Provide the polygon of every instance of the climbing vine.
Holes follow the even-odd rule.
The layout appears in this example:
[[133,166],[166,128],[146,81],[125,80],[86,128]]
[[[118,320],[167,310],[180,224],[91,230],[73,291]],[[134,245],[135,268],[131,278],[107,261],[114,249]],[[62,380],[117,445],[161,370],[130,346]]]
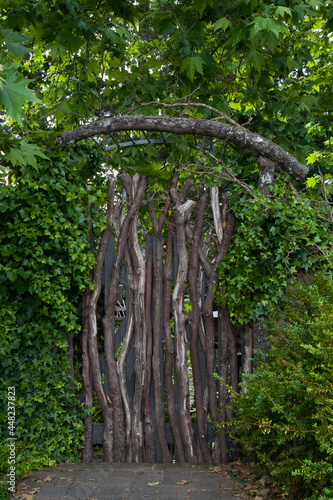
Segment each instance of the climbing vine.
[[[0,252],[1,256],[0,273],[0,320],[1,324],[0,361],[2,376],[0,422],[1,444],[6,443],[8,431],[6,410],[7,406],[7,387],[14,386],[16,390],[16,418],[15,425],[17,474],[22,474],[32,467],[78,457],[83,429],[81,410],[68,374],[67,344],[66,337],[71,332],[77,336],[79,328],[77,310],[81,295],[87,281],[92,258],[87,250],[86,191],[76,173],[63,162],[51,157],[51,161],[39,162],[35,167],[27,166],[17,167],[12,178],[13,183],[2,187],[0,193]],[[5,444],[1,450],[4,461],[1,465],[7,470]]]
[[277,304],[283,296],[289,280],[300,272],[306,273],[315,269],[319,266],[331,266],[330,250],[332,243],[332,232],[324,203],[318,192],[299,194],[286,183],[283,175],[279,175],[271,188],[271,197],[252,198],[247,194],[236,189],[232,195],[233,203],[232,208],[236,217],[235,231],[227,258],[222,261],[219,267],[218,301],[222,304],[227,304],[234,322],[240,324],[251,320],[256,320],[267,313],[272,303]]

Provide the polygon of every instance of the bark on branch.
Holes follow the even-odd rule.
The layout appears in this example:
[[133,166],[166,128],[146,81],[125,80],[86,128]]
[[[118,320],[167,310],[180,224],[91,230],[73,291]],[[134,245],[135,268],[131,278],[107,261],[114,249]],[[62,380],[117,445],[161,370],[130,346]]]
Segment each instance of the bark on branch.
[[199,201],[198,212],[192,243],[190,261],[188,282],[189,286],[189,292],[192,308],[192,316],[190,342],[190,348],[194,388],[196,410],[197,422],[197,434],[198,442],[204,461],[212,464],[212,458],[208,448],[205,429],[205,415],[202,394],[202,389],[200,367],[198,348],[198,341],[201,316],[201,311],[198,290],[199,262],[199,254],[200,240],[202,233],[205,214],[205,210],[208,199],[208,195],[204,194]]
[[114,355],[113,329],[112,324],[119,282],[121,264],[124,254],[131,223],[141,204],[144,195],[146,184],[146,176],[142,175],[139,180],[135,199],[130,205],[121,229],[120,237],[116,254],[113,264],[112,272],[109,287],[105,314],[102,321],[104,332],[104,342],[105,358],[109,381],[114,415],[114,461],[125,462],[125,440],[124,415],[118,370]]
[[186,246],[185,227],[185,216],[195,204],[191,199],[181,205],[178,194],[175,188],[171,188],[170,192],[172,200],[174,203],[173,214],[176,228],[177,244],[179,260],[177,276],[172,296],[172,300],[174,315],[175,337],[177,351],[176,358],[176,372],[179,386],[179,411],[184,441],[185,453],[188,462],[197,462],[197,454],[190,414],[189,388],[187,366],[187,360],[186,345],[187,341],[186,328],[187,317],[184,310],[184,297],[188,274],[188,259]]
[[238,146],[246,148],[259,154],[275,162],[278,166],[296,179],[302,179],[307,176],[309,169],[281,147],[269,140],[249,131],[241,126],[237,126],[205,119],[194,119],[174,117],[134,115],[133,116],[123,115],[94,122],[63,133],[57,140],[58,144],[74,143],[78,141],[100,135],[121,131],[139,130],[165,132],[184,135],[185,134],[192,134],[196,136],[205,136],[228,141]]
[[274,181],[275,167],[275,163],[269,159],[264,157],[265,156],[260,156],[257,160],[259,167],[260,171],[258,183],[258,188],[260,193],[264,196],[270,196],[270,186],[272,186]]
[[[170,317],[172,289],[172,272],[173,250],[173,242],[175,227],[174,215],[172,213],[168,228],[166,244],[163,291],[163,324],[165,348],[164,376],[165,384],[165,388],[170,426],[173,435],[177,460],[181,463],[186,462],[185,457],[182,434],[178,424],[176,409],[176,400],[173,383],[174,343],[172,337],[170,322]],[[181,191],[178,195],[180,203],[183,203],[191,187],[193,181],[188,179]],[[174,178],[171,183],[170,190],[177,185],[178,179]]]
[[88,327],[89,325],[89,352],[91,363],[91,368],[93,381],[97,397],[103,412],[104,418],[103,448],[104,450],[104,461],[109,462],[113,462],[113,409],[109,407],[107,401],[102,382],[97,340],[97,321],[96,317],[97,311],[97,305],[101,290],[102,272],[103,265],[111,230],[110,224],[112,216],[113,200],[115,185],[115,180],[110,180],[108,187],[108,203],[106,227],[103,232],[100,240],[96,258],[96,265],[93,271],[93,281],[95,288],[90,295]]

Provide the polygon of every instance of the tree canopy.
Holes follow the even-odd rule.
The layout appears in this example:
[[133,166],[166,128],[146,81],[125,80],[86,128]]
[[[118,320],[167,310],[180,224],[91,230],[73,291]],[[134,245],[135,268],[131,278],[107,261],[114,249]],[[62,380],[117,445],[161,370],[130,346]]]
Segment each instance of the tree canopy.
[[[257,193],[259,176],[265,182],[273,204],[279,190],[283,200],[288,195],[282,190],[295,189],[301,199],[321,198],[320,188],[329,186],[321,183],[318,168],[329,177],[332,160],[330,148],[332,94],[330,84],[331,59],[330,34],[333,28],[329,3],[297,0],[277,2],[237,0],[228,3],[190,0],[180,2],[160,1],[119,2],[59,0],[28,1],[2,4],[2,37],[0,101],[3,107],[1,141],[3,179],[11,177],[22,164],[37,168],[40,160],[48,161],[50,151],[69,161],[84,182],[97,183],[97,177],[120,171],[147,173],[154,190],[164,189],[175,171],[185,179],[189,176],[210,187],[217,180],[222,187]],[[276,176],[275,188],[268,172],[260,174],[259,157],[267,158],[296,180],[289,189],[289,179],[282,174]],[[309,174],[308,190],[303,194],[301,181]],[[281,255],[293,254],[290,241]],[[315,221],[318,208],[313,206],[309,219]],[[282,205],[265,210],[281,214]],[[301,218],[292,224],[302,228]],[[273,229],[269,239],[275,239]]]
[[[2,48],[0,101],[6,114],[3,123],[3,160],[8,163],[31,162],[38,152],[35,145],[39,140],[41,148],[53,147],[55,135],[88,122],[130,112],[156,116],[161,113],[171,116],[192,116],[196,118],[218,118],[212,107],[242,124],[249,122],[247,128],[277,142],[304,163],[308,154],[313,153],[304,124],[310,124],[321,143],[329,139],[331,104],[330,74],[331,68],[330,34],[332,27],[329,5],[311,0],[282,2],[252,1],[215,2],[207,1],[158,2],[48,1],[35,2],[31,0],[2,4]],[[192,101],[196,107],[175,106],[163,109],[162,104],[184,104]],[[7,136],[11,126],[11,138]]]

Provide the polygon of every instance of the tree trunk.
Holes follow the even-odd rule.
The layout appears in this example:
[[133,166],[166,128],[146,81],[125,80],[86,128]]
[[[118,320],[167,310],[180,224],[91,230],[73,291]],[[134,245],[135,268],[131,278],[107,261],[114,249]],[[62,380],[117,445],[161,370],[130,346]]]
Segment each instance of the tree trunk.
[[[134,275],[135,299],[133,303],[133,307],[135,327],[135,388],[133,406],[132,430],[133,442],[133,458],[135,462],[140,462],[144,461],[144,454],[143,409],[146,372],[147,358],[147,333],[145,313],[145,292],[146,266],[138,240],[138,232],[137,228],[138,214],[138,209],[134,215],[132,221],[129,234],[129,245],[133,271]],[[132,192],[131,203],[134,203],[138,193],[138,184],[139,176],[134,176],[132,180]]]
[[230,319],[230,315],[229,311],[228,306],[221,306],[221,311],[222,327],[226,333],[228,345],[228,349],[230,370],[230,384],[234,392],[238,392],[238,385],[239,379],[238,370],[237,349],[237,345],[236,338],[232,324]]
[[162,277],[163,249],[164,241],[161,234],[162,224],[159,224],[156,218],[152,195],[149,198],[149,210],[155,234],[156,242],[156,251],[153,274],[153,356],[152,360],[153,376],[155,411],[155,419],[157,435],[162,452],[163,462],[171,462],[172,458],[168,446],[165,432],[164,417],[164,406],[162,403],[163,394],[162,390],[160,357],[161,357],[160,347],[162,338],[161,325],[161,318],[162,306],[161,302],[162,296]]
[[147,352],[146,377],[144,395],[144,418],[145,440],[145,445],[146,461],[149,463],[155,463],[155,452],[154,431],[152,418],[151,401],[151,391],[152,369],[153,336],[152,327],[152,284],[153,262],[153,249],[151,245],[147,261],[146,270],[146,290],[145,294],[146,312],[147,342]]
[[275,163],[271,159],[260,156],[257,161],[260,171],[258,183],[258,188],[260,193],[264,196],[270,196],[270,187],[274,184],[275,167]]
[[224,464],[228,463],[229,457],[228,451],[227,430],[227,406],[228,402],[227,397],[227,386],[229,382],[228,379],[228,366],[229,362],[228,351],[228,338],[226,325],[223,322],[221,307],[219,307],[219,314],[221,325],[220,350],[220,356],[221,364],[220,375],[223,381],[220,386],[220,398],[219,405],[221,410],[220,417],[220,422],[224,427],[221,436],[221,462]]
[[[227,213],[228,205],[229,201],[227,192],[222,194],[222,215],[220,212],[217,192],[217,188],[212,188],[212,208],[215,213],[214,218],[216,226],[216,233],[220,235],[217,241],[217,256],[215,260],[214,268],[210,271],[209,278],[208,289],[202,313],[205,327],[206,349],[207,375],[207,380],[209,396],[209,405],[211,414],[213,421],[218,421],[217,410],[216,383],[214,378],[215,364],[214,337],[215,337],[213,312],[214,296],[214,285],[218,278],[216,270],[219,263],[224,259],[228,252],[234,228],[234,217],[232,213]],[[214,460],[219,462],[219,457],[222,450],[221,436],[217,435],[218,438],[214,452]]]
[[128,319],[126,332],[120,354],[117,363],[117,367],[119,375],[120,388],[124,407],[126,424],[126,458],[127,462],[132,463],[132,419],[131,417],[132,413],[130,403],[126,386],[125,371],[125,364],[132,341],[133,337],[134,327],[134,322],[132,310],[129,314]]
[[104,415],[104,431],[103,438],[104,460],[109,462],[113,461],[113,415],[112,408],[109,408],[102,383],[97,337],[97,323],[96,316],[97,304],[101,289],[102,271],[103,265],[111,230],[110,225],[112,214],[112,201],[114,193],[115,184],[115,180],[110,180],[108,187],[108,203],[106,227],[102,233],[97,252],[96,261],[96,265],[93,271],[93,282],[96,288],[90,293],[89,314],[89,352],[91,363],[91,367],[93,382],[97,397]]
[[187,348],[186,323],[188,318],[184,312],[184,297],[187,280],[188,262],[185,234],[185,215],[194,207],[194,202],[190,200],[181,205],[179,201],[179,196],[174,188],[169,191],[175,204],[173,211],[176,225],[177,246],[179,258],[178,273],[172,297],[174,316],[176,347],[176,374],[178,380],[181,424],[183,435],[186,458],[188,462],[197,462],[197,455],[190,413],[188,370],[187,365]]
[[[239,374],[237,355],[237,345],[235,333],[230,319],[230,315],[229,311],[228,306],[221,306],[221,326],[227,338],[228,352],[228,360],[230,367],[230,384],[234,392],[238,392]],[[231,401],[227,401],[229,407],[223,413],[226,422],[231,421],[232,419],[233,411]],[[232,459],[237,460],[239,456],[238,452],[235,450],[232,454]],[[230,427],[228,431],[231,431]],[[227,441],[227,435],[226,438]]]
[[[125,462],[125,443],[124,414],[122,404],[122,397],[120,387],[120,381],[114,354],[114,344],[112,323],[117,297],[121,264],[124,254],[130,225],[141,204],[144,195],[146,183],[146,176],[142,175],[139,180],[136,196],[130,205],[122,226],[116,254],[113,265],[106,306],[105,314],[102,321],[104,332],[104,344],[105,358],[109,381],[112,402],[114,414],[114,435],[115,439],[114,446],[114,462]],[[122,176],[119,176],[120,180],[124,180]]]
[[201,317],[201,309],[199,304],[198,289],[199,263],[199,256],[198,256],[200,240],[203,228],[205,212],[208,197],[205,193],[200,200],[198,208],[198,214],[192,242],[188,281],[189,285],[189,293],[192,309],[192,315],[190,341],[190,348],[192,369],[194,384],[195,404],[197,421],[197,430],[198,442],[204,462],[212,463],[212,458],[208,448],[205,427],[205,417],[202,396],[202,388],[198,349],[198,342]]
[[[134,282],[134,278],[131,261],[129,253],[128,245],[126,245],[124,251],[124,259],[127,276],[127,280],[130,284],[130,289],[125,292],[129,295],[130,308],[126,311],[127,318],[127,327],[122,346],[117,363],[117,370],[119,375],[120,387],[125,415],[126,429],[126,458],[127,462],[131,463],[133,459],[133,447],[132,424],[132,411],[126,385],[125,365],[133,339],[134,329],[134,322],[133,313],[131,305],[133,302],[133,292],[131,288]],[[119,241],[122,227],[121,221],[124,205],[121,201],[114,209],[112,218],[113,224],[118,241]]]
[[172,290],[172,272],[173,250],[174,226],[174,219],[171,215],[171,218],[168,229],[166,245],[166,253],[164,271],[163,307],[163,325],[165,349],[164,372],[165,391],[167,400],[167,405],[171,431],[173,436],[177,460],[178,462],[183,463],[186,461],[184,451],[182,436],[178,423],[176,408],[176,401],[173,384],[172,377],[174,358],[174,345],[171,332],[170,321],[171,302]]

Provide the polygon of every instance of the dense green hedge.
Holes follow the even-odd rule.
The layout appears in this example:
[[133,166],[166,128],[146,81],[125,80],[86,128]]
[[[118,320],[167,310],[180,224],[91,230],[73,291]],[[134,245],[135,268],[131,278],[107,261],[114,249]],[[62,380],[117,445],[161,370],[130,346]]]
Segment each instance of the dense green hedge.
[[78,459],[83,431],[82,412],[67,375],[66,336],[69,332],[78,333],[78,301],[87,282],[92,257],[87,248],[87,235],[86,190],[72,169],[58,161],[46,161],[35,168],[26,166],[16,170],[13,185],[1,185],[0,196],[0,368],[1,385],[0,394],[0,463],[3,473],[8,470],[7,455],[8,451],[7,392],[8,387],[16,387],[16,418],[15,425],[17,474],[21,475],[31,468],[67,459]]
[[333,280],[330,276],[318,275],[308,284],[298,285],[286,296],[283,310],[276,311],[276,315],[269,325],[269,349],[259,362],[254,374],[244,376],[246,392],[235,396],[235,419],[233,423],[235,436],[249,456],[258,458],[269,467],[270,473],[281,485],[290,486],[294,483],[301,489],[302,498],[321,499],[333,499],[333,320]]

